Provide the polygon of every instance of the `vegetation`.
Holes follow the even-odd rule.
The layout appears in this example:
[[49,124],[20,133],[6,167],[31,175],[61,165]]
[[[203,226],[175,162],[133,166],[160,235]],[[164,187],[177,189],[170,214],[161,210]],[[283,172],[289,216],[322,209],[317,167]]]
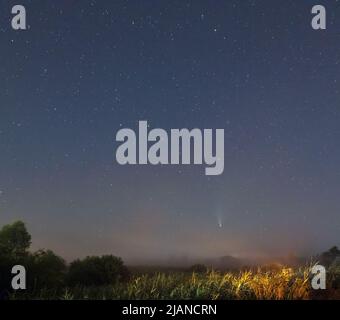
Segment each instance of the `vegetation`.
[[336,264],[336,260],[340,259],[340,251],[336,246],[334,247],[333,247],[329,250],[325,252],[320,255],[319,260],[321,264],[327,267],[331,267],[335,262]]
[[110,255],[99,257],[88,257],[83,260],[77,260],[71,263],[69,269],[67,279],[67,283],[71,286],[101,286],[106,285],[115,284],[121,281],[125,281],[129,278],[129,273],[128,269],[124,266],[123,261],[119,258]]
[[[140,271],[131,274],[121,259],[110,255],[99,257],[88,257],[82,260],[76,260],[69,265],[61,258],[49,250],[41,250],[32,253],[28,252],[31,241],[31,237],[22,222],[16,222],[11,225],[7,225],[0,230],[0,298],[21,299],[60,299],[64,300],[81,299],[225,299],[340,299],[339,291],[340,269],[335,262],[339,257],[339,251],[336,247],[319,256],[320,262],[323,258],[329,267],[327,276],[329,289],[320,293],[312,290],[310,286],[311,280],[310,267],[296,269],[280,266],[273,268],[266,267],[253,270],[234,272],[220,272],[209,270],[203,265],[195,265],[185,271],[175,269],[170,272]],[[26,267],[28,275],[27,290],[14,292],[10,289],[11,267],[16,264],[21,264]]]
[[[333,296],[318,295],[310,288],[310,275],[309,268],[303,268],[295,271],[289,268],[283,268],[279,271],[264,271],[260,269],[256,271],[249,271],[237,273],[221,273],[213,271],[208,271],[202,274],[184,272],[180,273],[166,274],[162,273],[150,275],[145,275],[132,277],[127,283],[117,283],[113,285],[99,286],[78,286],[71,288],[66,288],[61,292],[42,290],[33,299],[60,299],[64,300],[83,299],[94,299],[98,300],[115,299],[126,299],[130,300],[141,299],[207,299],[211,300],[224,299],[266,299],[264,300],[293,299],[328,298],[340,298],[335,296],[333,291]],[[13,299],[19,299],[32,298],[31,296],[20,293],[11,295]]]
[[25,225],[22,221],[17,221],[10,225],[6,225],[1,229],[0,234],[0,253],[2,256],[13,257],[21,257],[26,255],[31,243],[31,236],[26,229]]

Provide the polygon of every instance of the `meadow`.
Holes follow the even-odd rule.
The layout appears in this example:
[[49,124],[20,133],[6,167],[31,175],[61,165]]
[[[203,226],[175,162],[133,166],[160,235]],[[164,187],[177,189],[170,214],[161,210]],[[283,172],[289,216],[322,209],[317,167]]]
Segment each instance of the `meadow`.
[[311,287],[310,267],[295,269],[283,267],[277,270],[270,271],[261,269],[236,272],[224,272],[208,271],[204,273],[198,273],[178,272],[146,274],[132,276],[128,282],[105,286],[79,286],[71,288],[64,288],[58,292],[51,290],[41,290],[27,296],[23,294],[12,294],[11,299],[35,299],[82,300],[86,299],[97,300],[115,300],[119,299],[132,300],[151,300],[168,299],[173,300],[177,299],[186,300],[190,299],[225,300],[294,300],[321,299],[339,299],[340,295],[335,282],[339,280],[340,269],[329,278],[329,288],[334,288],[323,292],[316,292]]

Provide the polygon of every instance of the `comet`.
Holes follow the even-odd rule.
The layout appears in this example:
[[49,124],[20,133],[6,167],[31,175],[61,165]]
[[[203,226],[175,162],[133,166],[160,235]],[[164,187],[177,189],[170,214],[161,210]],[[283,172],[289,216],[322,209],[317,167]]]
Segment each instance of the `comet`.
[[217,217],[217,219],[218,227],[221,228],[223,227],[223,223],[222,218],[219,214]]

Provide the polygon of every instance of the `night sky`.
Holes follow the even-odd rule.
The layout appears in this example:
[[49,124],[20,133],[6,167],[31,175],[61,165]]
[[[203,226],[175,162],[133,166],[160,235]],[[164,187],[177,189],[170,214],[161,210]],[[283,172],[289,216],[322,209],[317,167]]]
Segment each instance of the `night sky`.
[[[22,218],[33,236],[33,249],[48,248],[68,259],[110,253],[120,256],[127,262],[183,256],[212,257],[224,255],[253,256],[315,253],[340,244],[340,1],[316,1],[327,7],[327,30],[317,32],[311,28],[311,9],[315,1],[271,0],[213,1],[187,0],[115,0],[1,1],[0,6],[0,226]],[[147,120],[152,128],[225,128],[225,170],[221,176],[204,176],[204,166],[119,166],[115,160],[117,130],[125,127],[137,130],[139,120]],[[14,4],[26,5],[29,29],[24,32],[11,30],[11,9]]]

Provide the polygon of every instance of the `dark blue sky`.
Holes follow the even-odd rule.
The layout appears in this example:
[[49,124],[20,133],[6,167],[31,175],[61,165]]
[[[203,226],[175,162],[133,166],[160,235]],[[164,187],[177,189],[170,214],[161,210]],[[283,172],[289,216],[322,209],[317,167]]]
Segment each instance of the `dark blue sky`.
[[[108,1],[102,0],[18,1],[26,6],[29,31],[13,31],[10,26],[11,7],[19,2],[0,0],[0,225],[22,218],[32,232],[34,248],[47,247],[68,258],[93,254],[114,253],[131,262],[141,258],[164,258],[175,255],[203,256],[234,255],[257,255],[317,252],[339,244],[340,224],[340,124],[340,9],[338,1],[318,1],[327,7],[327,31],[314,31],[310,26],[313,1],[271,0],[236,1],[178,0]],[[115,134],[122,126],[137,129],[138,120],[147,120],[153,128],[225,128],[225,169],[222,176],[206,177],[201,166],[119,166],[115,161]]]

